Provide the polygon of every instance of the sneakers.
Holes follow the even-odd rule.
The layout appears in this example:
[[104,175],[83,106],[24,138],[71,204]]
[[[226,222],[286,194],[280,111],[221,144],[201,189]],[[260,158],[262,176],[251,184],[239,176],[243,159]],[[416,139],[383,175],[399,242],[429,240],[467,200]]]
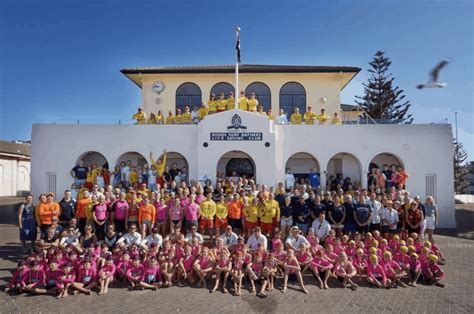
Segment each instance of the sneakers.
[[443,284],[439,282],[434,282],[434,285],[438,287],[442,287],[441,288],[445,287],[445,284]]

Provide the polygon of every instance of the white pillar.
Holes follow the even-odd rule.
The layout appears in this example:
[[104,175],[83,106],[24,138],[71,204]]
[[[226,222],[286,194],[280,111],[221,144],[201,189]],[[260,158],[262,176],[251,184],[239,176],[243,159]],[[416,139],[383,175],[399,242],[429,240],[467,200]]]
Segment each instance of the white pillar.
[[320,183],[321,189],[325,190],[326,188],[327,174],[327,170],[325,169],[321,169],[320,174]]
[[361,172],[361,185],[363,189],[367,189],[368,185],[367,187],[367,176],[368,170],[366,169],[362,169]]

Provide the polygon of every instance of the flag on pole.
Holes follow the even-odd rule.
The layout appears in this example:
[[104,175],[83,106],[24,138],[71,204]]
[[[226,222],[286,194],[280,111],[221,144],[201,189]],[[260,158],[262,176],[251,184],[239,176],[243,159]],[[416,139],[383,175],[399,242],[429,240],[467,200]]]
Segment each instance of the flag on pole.
[[237,58],[237,62],[239,63],[241,62],[240,49],[240,28],[237,28],[237,40],[236,44]]

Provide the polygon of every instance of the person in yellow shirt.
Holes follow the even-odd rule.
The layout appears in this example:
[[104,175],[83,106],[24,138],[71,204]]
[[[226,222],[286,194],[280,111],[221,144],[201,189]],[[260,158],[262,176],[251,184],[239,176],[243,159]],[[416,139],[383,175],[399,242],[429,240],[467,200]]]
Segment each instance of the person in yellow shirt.
[[260,219],[261,223],[262,233],[267,234],[271,234],[272,231],[279,226],[280,218],[280,210],[279,203],[275,200],[275,196],[273,192],[270,192],[268,198],[265,202],[265,206],[263,207],[264,211],[261,215]]
[[212,193],[208,193],[207,195],[207,199],[200,203],[201,214],[199,226],[201,231],[201,234],[204,235],[205,233],[205,229],[208,228],[210,239],[212,244],[212,240],[213,234],[212,230],[214,226],[214,217],[216,214],[216,204],[212,199]]
[[244,110],[247,111],[248,109],[248,99],[245,95],[244,91],[241,91],[240,94],[240,96],[238,100],[238,107],[240,110]]
[[152,151],[149,156],[150,156],[151,164],[154,166],[158,173],[158,177],[160,178],[162,177],[166,167],[167,159],[167,151],[165,150],[163,150],[163,155],[158,160],[154,160]]
[[151,113],[149,118],[147,122],[147,124],[156,124],[156,117],[154,113]]
[[199,120],[202,121],[208,114],[208,108],[207,110],[206,106],[204,102],[202,102],[200,107],[198,111]]
[[142,108],[138,108],[138,112],[133,115],[132,118],[133,119],[135,119],[137,121],[136,124],[146,124],[146,115],[143,111]]
[[304,115],[304,120],[306,125],[313,125],[316,118],[316,114],[313,112],[312,111],[312,106],[308,106],[308,110]]
[[329,116],[325,113],[325,109],[323,107],[320,114],[316,116],[316,118],[319,122],[320,125],[322,125],[326,123],[330,118],[330,116]]
[[290,120],[292,125],[293,124],[298,125],[302,123],[302,116],[299,111],[299,109],[297,106],[294,110],[294,113],[292,114]]
[[253,198],[253,200],[248,203],[247,203],[242,212],[244,216],[246,229],[248,234],[248,237],[250,237],[252,233],[254,228],[258,226],[259,213],[258,200],[257,198]]
[[259,104],[257,99],[254,97],[256,97],[255,93],[251,93],[251,97],[247,102],[248,107],[248,111],[255,112],[257,111],[258,104]]
[[102,168],[97,166],[97,164],[93,164],[92,167],[91,176],[92,174],[92,180],[93,184],[97,184],[97,176],[102,170]]
[[219,96],[219,100],[217,102],[217,112],[221,112],[226,110],[227,108],[227,102],[224,97],[224,93],[220,93]]
[[267,116],[266,112],[263,110],[263,106],[261,105],[259,105],[257,111],[257,113],[261,114],[259,115]]
[[272,113],[272,109],[270,108],[267,113],[268,119],[274,121],[274,117]]
[[191,114],[190,109],[187,105],[185,108],[185,112],[182,115],[182,124],[191,124],[192,122]]
[[227,225],[228,207],[227,203],[225,203],[225,197],[221,194],[219,201],[216,205],[216,215],[215,224],[216,230],[215,234],[216,238],[219,238],[221,230],[225,229]]
[[180,124],[184,123],[182,121],[182,113],[181,109],[178,108],[176,111],[175,119],[174,123],[176,124]]
[[155,118],[156,125],[157,124],[164,124],[165,120],[165,118],[163,114],[163,111],[161,110],[159,110]]
[[166,124],[175,124],[175,119],[174,115],[170,110],[168,116],[166,119]]
[[129,179],[131,186],[134,186],[137,182],[138,184],[138,177],[139,175],[137,171],[136,166],[133,166],[130,171],[129,174]]
[[342,125],[342,121],[339,117],[338,113],[336,112],[335,112],[333,117],[331,121],[331,124],[334,125]]
[[235,109],[235,100],[233,92],[229,92],[229,94],[226,102],[227,108],[227,110],[231,110]]
[[217,100],[215,98],[215,94],[211,94],[210,101],[209,99],[208,106],[208,114],[212,114],[217,112]]

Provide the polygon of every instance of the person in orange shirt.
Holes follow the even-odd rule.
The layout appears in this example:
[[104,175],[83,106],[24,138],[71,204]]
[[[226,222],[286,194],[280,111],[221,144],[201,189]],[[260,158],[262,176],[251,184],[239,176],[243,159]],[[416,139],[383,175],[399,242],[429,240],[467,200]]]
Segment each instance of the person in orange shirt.
[[87,221],[87,209],[91,203],[90,195],[88,190],[84,190],[83,193],[83,198],[77,201],[76,204],[76,211],[75,216],[78,220],[78,224],[81,234],[83,234]]
[[397,172],[398,170],[397,184],[399,185],[401,184],[403,189],[406,189],[406,182],[409,176],[405,169],[402,169],[402,167],[398,167]]
[[35,212],[35,216],[37,223],[37,224],[41,229],[43,234],[45,234],[52,223],[52,218],[49,206],[47,206],[47,198],[45,194],[41,194],[39,197],[39,203],[36,208]]
[[235,193],[231,202],[229,202],[228,207],[228,221],[229,225],[231,225],[233,230],[238,234],[241,234],[242,228],[242,215],[243,203],[240,199],[240,195],[237,193]]
[[148,195],[144,195],[143,198],[143,203],[139,208],[138,218],[138,222],[141,227],[141,231],[142,237],[143,239],[145,237],[147,233],[151,235],[151,230],[154,226],[156,211],[155,207],[151,204],[150,203]]
[[47,205],[49,208],[50,213],[51,211],[51,219],[53,219],[55,218],[59,220],[59,217],[61,213],[61,209],[58,203],[54,201],[55,197],[55,195],[53,192],[49,192],[47,195]]

